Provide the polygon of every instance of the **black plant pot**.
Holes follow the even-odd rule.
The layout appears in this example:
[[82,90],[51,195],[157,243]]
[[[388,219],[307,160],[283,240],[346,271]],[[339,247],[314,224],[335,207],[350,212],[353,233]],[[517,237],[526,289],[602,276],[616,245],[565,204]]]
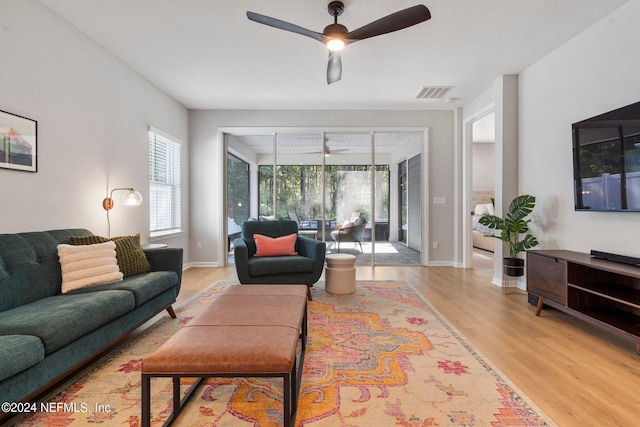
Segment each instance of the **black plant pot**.
[[508,276],[515,277],[524,276],[524,270],[525,260],[518,258],[503,258],[504,273]]

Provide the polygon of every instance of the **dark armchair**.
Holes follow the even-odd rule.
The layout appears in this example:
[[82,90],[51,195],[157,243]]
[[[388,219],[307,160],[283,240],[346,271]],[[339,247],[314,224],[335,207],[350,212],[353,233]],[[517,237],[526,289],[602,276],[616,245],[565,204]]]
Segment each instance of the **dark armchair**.
[[256,245],[253,234],[259,234],[274,238],[298,233],[298,227],[296,221],[283,220],[281,221],[243,221],[241,237],[234,240],[234,253],[236,269],[240,283],[245,284],[305,284],[310,287],[318,281],[323,271],[326,251],[326,244],[321,241],[301,236],[296,237],[295,250],[299,255],[256,257]]

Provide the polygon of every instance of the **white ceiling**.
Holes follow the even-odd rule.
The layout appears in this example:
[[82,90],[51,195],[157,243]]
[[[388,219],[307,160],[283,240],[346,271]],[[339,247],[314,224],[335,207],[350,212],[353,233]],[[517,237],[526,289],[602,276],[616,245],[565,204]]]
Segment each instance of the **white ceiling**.
[[[245,18],[248,10],[279,19],[319,32],[333,21],[327,11],[327,0],[40,0],[46,5],[189,109],[448,109],[468,102],[489,89],[498,75],[518,73],[629,0],[423,0],[433,16],[431,20],[397,32],[361,41],[346,47],[342,54],[343,73],[341,81],[329,86],[326,82],[327,51],[322,44],[310,38],[258,24]],[[417,4],[417,0],[345,0],[345,11],[338,21],[352,30],[394,12]],[[448,101],[414,99],[423,86],[455,86]]]
[[[301,155],[308,154],[316,154],[316,158],[323,153],[322,139],[323,133],[304,133],[286,134],[278,133],[275,138],[276,152]],[[331,154],[367,154],[371,152],[372,138],[370,133],[325,133],[326,147]],[[422,136],[418,133],[406,132],[404,133],[376,133],[374,140],[376,154],[390,154],[407,144],[419,144]],[[274,135],[245,135],[237,134],[229,136],[229,145],[233,147],[242,146],[257,154],[271,154],[274,150]]]

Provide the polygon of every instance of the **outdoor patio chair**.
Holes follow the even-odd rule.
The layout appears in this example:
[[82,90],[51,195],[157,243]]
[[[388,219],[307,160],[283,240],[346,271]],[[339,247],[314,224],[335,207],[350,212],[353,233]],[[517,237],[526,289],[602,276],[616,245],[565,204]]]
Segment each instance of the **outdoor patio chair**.
[[340,244],[344,242],[353,242],[360,246],[360,251],[363,252],[361,243],[363,239],[364,231],[367,223],[366,219],[357,216],[353,221],[346,224],[331,232],[331,236],[337,247],[337,252],[340,253]]
[[317,239],[318,231],[317,229],[300,229],[300,222],[295,212],[289,212],[288,215],[290,220],[292,220],[296,222],[298,226],[298,234],[302,236],[311,237],[315,239]]

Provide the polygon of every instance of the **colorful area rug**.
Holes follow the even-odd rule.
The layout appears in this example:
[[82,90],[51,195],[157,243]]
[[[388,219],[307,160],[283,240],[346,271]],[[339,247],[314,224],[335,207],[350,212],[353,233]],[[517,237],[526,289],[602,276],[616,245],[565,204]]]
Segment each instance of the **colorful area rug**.
[[[296,426],[541,426],[554,424],[484,358],[437,312],[406,283],[393,281],[358,282],[358,291],[352,295],[340,296],[327,294],[321,286],[313,287],[313,300],[309,305],[309,335]],[[66,385],[49,399],[50,407],[61,408],[58,412],[41,412],[13,421],[16,425],[57,427],[99,424],[110,426],[140,426],[140,366],[142,359],[185,324],[219,293],[228,283],[220,283],[213,286],[178,311],[178,320],[164,319],[98,363],[93,371],[84,373]],[[274,379],[209,379],[201,385],[175,423],[180,426],[282,426],[282,383]],[[169,379],[159,378],[152,381],[152,403],[153,425],[160,425],[171,411],[171,385]],[[184,391],[192,380],[185,379]]]

